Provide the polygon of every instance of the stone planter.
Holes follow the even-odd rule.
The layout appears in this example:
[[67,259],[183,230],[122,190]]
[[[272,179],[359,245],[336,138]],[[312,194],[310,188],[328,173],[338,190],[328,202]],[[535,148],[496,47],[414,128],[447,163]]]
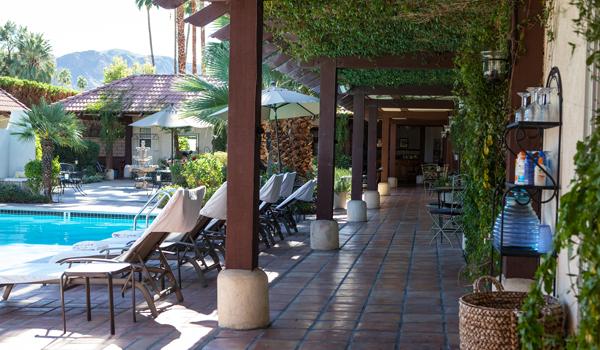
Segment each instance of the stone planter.
[[115,179],[115,170],[113,169],[106,169],[105,174],[105,179],[111,181]]
[[338,192],[334,193],[334,209],[346,209],[347,205],[347,192]]

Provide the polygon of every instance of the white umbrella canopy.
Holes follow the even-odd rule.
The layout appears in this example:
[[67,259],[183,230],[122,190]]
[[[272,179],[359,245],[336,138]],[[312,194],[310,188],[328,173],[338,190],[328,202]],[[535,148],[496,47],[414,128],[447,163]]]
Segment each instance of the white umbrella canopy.
[[150,127],[154,126],[171,129],[171,159],[174,158],[173,150],[174,146],[174,129],[179,128],[193,127],[196,128],[209,128],[213,126],[209,123],[192,117],[183,117],[173,105],[170,105],[157,112],[128,125],[136,127]]
[[[293,91],[276,87],[271,87],[262,91],[261,98],[261,116],[263,120],[273,120],[286,119],[307,116],[316,116],[319,112],[319,99],[312,96],[306,95]],[[210,115],[216,117],[226,120],[228,115],[228,107],[226,107]]]
[[204,121],[191,117],[183,117],[173,105],[170,105],[160,111],[150,115],[131,124],[129,126],[142,127],[149,127],[156,126],[166,128],[181,128],[188,127],[201,128],[199,129],[212,127],[212,125]]

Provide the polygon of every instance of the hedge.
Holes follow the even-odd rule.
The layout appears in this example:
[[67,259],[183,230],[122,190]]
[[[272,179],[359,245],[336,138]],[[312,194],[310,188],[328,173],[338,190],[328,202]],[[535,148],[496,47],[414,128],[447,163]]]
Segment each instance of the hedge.
[[77,94],[78,92],[74,90],[62,87],[55,86],[45,83],[4,76],[0,76],[0,87],[12,95],[27,106],[29,107],[38,103],[43,96],[49,104],[66,98]]

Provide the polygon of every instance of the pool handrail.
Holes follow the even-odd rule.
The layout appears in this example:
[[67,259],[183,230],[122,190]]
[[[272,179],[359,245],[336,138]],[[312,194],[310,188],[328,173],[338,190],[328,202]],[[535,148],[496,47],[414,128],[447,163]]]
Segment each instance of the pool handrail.
[[138,219],[150,205],[156,198],[160,197],[148,211],[146,214],[145,223],[145,228],[149,227],[149,221],[151,213],[158,207],[164,198],[171,199],[171,193],[166,190],[160,190],[155,193],[142,207],[135,216],[133,220],[133,230],[137,230],[137,223]]

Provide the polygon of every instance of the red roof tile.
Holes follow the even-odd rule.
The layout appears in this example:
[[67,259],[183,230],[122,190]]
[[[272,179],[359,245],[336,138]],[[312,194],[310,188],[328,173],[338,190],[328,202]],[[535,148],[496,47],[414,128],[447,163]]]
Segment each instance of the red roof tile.
[[88,91],[72,96],[60,101],[64,106],[67,111],[78,112],[85,112],[89,106],[97,102],[103,96],[113,96],[123,94],[124,107],[123,112],[136,113],[153,113],[159,111],[166,106],[170,104],[178,105],[183,101],[198,96],[198,94],[178,91],[173,84],[184,75],[177,75],[143,74],[141,75],[134,75],[114,81],[110,83]]
[[0,88],[0,112],[11,112],[17,110],[29,110],[23,103],[18,100],[8,92]]

